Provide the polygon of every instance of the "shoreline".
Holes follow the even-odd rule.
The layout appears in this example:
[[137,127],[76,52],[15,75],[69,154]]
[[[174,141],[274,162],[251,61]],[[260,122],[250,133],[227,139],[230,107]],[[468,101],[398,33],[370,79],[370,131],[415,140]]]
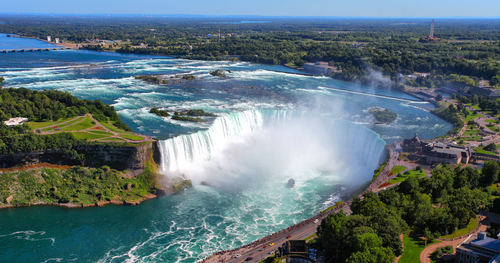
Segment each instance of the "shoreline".
[[51,206],[57,206],[67,208],[84,208],[97,206],[98,207],[102,207],[106,205],[121,205],[132,206],[137,205],[145,201],[156,198],[160,197],[160,195],[150,194],[135,201],[119,201],[115,200],[107,201],[103,201],[96,203],[86,205],[82,204],[66,203],[49,203],[41,201],[30,204],[24,205],[0,205],[0,209],[13,208],[27,207],[34,206],[40,206],[44,205]]

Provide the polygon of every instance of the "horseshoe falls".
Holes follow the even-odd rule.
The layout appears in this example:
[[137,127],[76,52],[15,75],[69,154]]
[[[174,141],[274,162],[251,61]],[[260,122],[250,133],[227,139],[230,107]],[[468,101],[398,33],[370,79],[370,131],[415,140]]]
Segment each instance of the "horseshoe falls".
[[[359,85],[327,78],[296,75],[297,71],[280,66],[261,65],[243,62],[211,61],[192,61],[156,56],[123,55],[115,53],[80,51],[54,51],[0,54],[0,75],[6,79],[2,86],[37,90],[54,89],[66,91],[79,98],[98,99],[115,107],[123,121],[136,132],[151,136],[158,140],[162,157],[161,172],[167,179],[182,175],[193,181],[194,186],[179,194],[153,199],[136,206],[111,206],[76,209],[47,206],[26,207],[0,210],[0,262],[195,262],[217,251],[234,248],[285,228],[312,216],[339,200],[348,199],[355,188],[371,179],[383,156],[385,144],[411,137],[416,131],[423,140],[444,134],[453,127],[427,111],[433,107],[424,103],[408,101],[416,99],[398,91]],[[202,123],[182,122],[148,113],[152,107],[172,112],[189,109],[201,109],[219,115]],[[135,75],[163,75],[168,77],[183,74],[193,74],[197,80],[167,85],[155,85],[135,79]],[[389,124],[376,124],[368,110],[373,107],[386,108],[399,114],[397,120]],[[225,78],[212,77],[208,71],[222,69],[228,72]],[[291,177],[297,182],[293,189],[285,185]],[[383,96],[403,99],[397,101]]]

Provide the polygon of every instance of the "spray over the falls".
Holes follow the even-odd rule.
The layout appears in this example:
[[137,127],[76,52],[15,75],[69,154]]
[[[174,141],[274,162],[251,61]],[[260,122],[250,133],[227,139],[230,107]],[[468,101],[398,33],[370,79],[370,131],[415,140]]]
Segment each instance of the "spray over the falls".
[[160,150],[162,155],[161,172],[167,175],[177,175],[184,174],[195,182],[206,182],[212,186],[245,187],[258,186],[263,183],[284,183],[291,177],[299,182],[310,179],[311,171],[315,171],[336,181],[352,185],[358,185],[370,180],[374,169],[380,160],[385,144],[376,133],[361,125],[339,119],[325,118],[318,114],[293,111],[269,110],[256,110],[230,113],[216,119],[209,129],[191,134],[160,141]]

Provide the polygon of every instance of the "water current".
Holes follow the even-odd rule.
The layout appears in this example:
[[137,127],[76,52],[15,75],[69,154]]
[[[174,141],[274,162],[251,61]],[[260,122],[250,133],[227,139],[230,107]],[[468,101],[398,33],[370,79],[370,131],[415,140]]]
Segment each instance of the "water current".
[[[80,51],[53,51],[47,52],[0,54],[0,75],[5,77],[4,87],[23,87],[36,90],[55,89],[66,91],[80,98],[97,99],[114,106],[125,123],[137,132],[149,135],[160,140],[162,156],[161,170],[167,177],[182,174],[194,181],[194,186],[180,194],[147,201],[135,207],[109,206],[101,208],[72,209],[44,206],[0,210],[0,262],[194,262],[219,250],[240,246],[310,217],[338,200],[349,197],[349,192],[370,179],[379,162],[385,144],[411,136],[416,132],[424,139],[445,134],[452,126],[427,112],[432,107],[415,99],[401,92],[343,82],[329,78],[297,75],[297,71],[280,66],[259,65],[243,62],[221,62],[191,61],[155,56],[139,56]],[[202,124],[181,122],[149,114],[152,106],[170,111],[185,109],[202,109],[219,115]],[[186,73],[195,74],[197,80],[160,86],[136,80],[135,75],[161,74],[168,77]],[[375,125],[373,117],[368,112],[370,107],[383,107],[398,113],[398,119],[391,124]],[[207,72],[218,68],[226,70],[227,78],[213,77]],[[295,178],[296,187],[290,189],[286,184],[289,178]]]

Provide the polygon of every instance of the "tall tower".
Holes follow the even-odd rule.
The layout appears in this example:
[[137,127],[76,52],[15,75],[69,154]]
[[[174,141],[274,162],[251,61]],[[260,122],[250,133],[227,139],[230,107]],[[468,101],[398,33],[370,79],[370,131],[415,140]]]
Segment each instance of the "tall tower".
[[429,36],[430,39],[434,39],[434,29],[435,25],[434,18],[431,23],[430,35]]

